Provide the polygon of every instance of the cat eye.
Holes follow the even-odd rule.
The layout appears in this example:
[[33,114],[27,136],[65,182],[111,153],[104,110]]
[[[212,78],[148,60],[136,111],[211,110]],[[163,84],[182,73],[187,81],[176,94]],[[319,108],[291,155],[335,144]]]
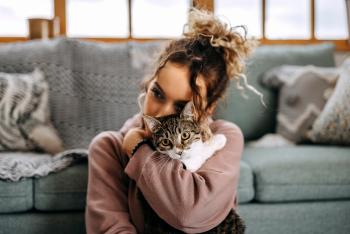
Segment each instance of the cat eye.
[[166,146],[170,145],[170,141],[168,139],[164,139],[160,142],[165,146]]
[[182,133],[181,137],[183,138],[181,139],[187,140],[189,138],[190,134],[188,132],[184,132],[185,133]]

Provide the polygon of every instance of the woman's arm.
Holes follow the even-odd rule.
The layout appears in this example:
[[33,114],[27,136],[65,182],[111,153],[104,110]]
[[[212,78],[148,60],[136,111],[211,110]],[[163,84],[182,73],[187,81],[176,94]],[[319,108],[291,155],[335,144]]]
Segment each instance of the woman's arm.
[[91,234],[100,233],[137,233],[135,226],[131,223],[130,219],[127,194],[128,194],[128,184],[129,178],[124,172],[124,168],[128,160],[128,156],[123,152],[122,147],[123,138],[129,129],[139,126],[140,122],[139,114],[136,114],[127,120],[119,132],[113,131],[106,131],[102,132],[93,138],[89,146],[88,175],[88,181],[87,196],[85,216],[87,233]]
[[201,168],[194,173],[184,169],[182,163],[178,160],[171,160],[166,162],[160,156],[165,157],[158,152],[154,151],[147,145],[142,145],[130,160],[125,169],[125,173],[131,178],[135,180],[145,198],[158,215],[165,220],[171,225],[180,230],[186,232],[194,233],[206,231],[218,225],[226,216],[232,207],[235,207],[237,200],[237,190],[239,178],[240,165],[240,161],[244,145],[244,140],[243,135],[239,127],[234,124],[224,120],[216,120],[209,125],[214,133],[220,133],[225,135],[227,139],[226,146],[205,162]]
[[123,162],[123,154],[121,146],[121,133],[110,131],[106,131],[95,136],[89,146],[88,182],[86,208],[85,214],[86,226],[86,230],[88,234],[103,233],[129,233],[137,233],[135,226],[131,223],[128,208],[128,178],[123,171],[122,163],[126,164],[127,162]]

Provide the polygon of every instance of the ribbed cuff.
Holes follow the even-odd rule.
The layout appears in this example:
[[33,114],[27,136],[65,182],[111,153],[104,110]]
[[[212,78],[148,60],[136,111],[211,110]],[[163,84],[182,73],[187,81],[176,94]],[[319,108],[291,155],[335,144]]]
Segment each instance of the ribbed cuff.
[[149,139],[145,138],[141,140],[134,146],[134,147],[131,153],[131,156],[133,156],[141,145],[144,144],[150,144],[149,141]]

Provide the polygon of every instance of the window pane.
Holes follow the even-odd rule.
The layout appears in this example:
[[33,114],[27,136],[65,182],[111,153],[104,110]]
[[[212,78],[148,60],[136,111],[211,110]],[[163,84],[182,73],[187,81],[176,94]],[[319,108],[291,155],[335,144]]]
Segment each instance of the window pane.
[[279,0],[267,0],[266,19],[266,37],[270,39],[308,39],[311,37],[310,20],[310,0],[295,0],[291,1]]
[[232,27],[238,25],[247,25],[248,35],[251,36],[262,37],[261,16],[261,8],[262,8],[261,4],[262,0],[216,0],[214,7],[215,13],[219,18],[224,20],[225,22],[229,21],[229,22]]
[[315,0],[315,37],[322,39],[344,39],[348,37],[346,14],[346,5],[344,0],[335,0],[331,1],[327,0]]
[[132,22],[133,37],[160,37],[158,38],[167,37],[178,37],[182,35],[183,27],[187,20],[187,16],[190,4],[190,0],[176,0],[178,1],[170,0],[132,0],[132,16],[133,24]]
[[128,37],[128,13],[127,0],[67,0],[67,35],[74,37]]
[[6,36],[10,37],[13,36],[28,37],[28,27],[27,18],[53,18],[54,14],[53,5],[53,0],[0,0],[0,36]]

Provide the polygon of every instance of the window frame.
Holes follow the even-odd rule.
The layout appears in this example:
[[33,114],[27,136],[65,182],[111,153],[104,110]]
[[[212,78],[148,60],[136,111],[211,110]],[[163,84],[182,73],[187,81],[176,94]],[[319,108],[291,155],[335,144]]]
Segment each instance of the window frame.
[[[262,17],[261,22],[264,22],[261,24],[262,30],[262,38],[259,39],[261,45],[282,45],[286,44],[297,45],[303,45],[319,43],[326,42],[331,42],[335,44],[337,51],[350,51],[350,39],[341,39],[333,40],[335,39],[322,40],[315,37],[315,0],[310,0],[310,22],[311,38],[309,39],[298,40],[294,39],[270,39],[266,38],[266,0],[262,0]],[[173,38],[136,38],[132,37],[132,13],[131,15],[132,0],[128,0],[129,36],[125,38],[95,38],[91,37],[87,38],[79,38],[79,39],[96,41],[111,42],[142,41],[140,42],[159,40],[167,40]],[[66,36],[66,0],[54,0],[54,16],[59,17],[60,21],[60,36]],[[210,11],[214,11],[214,0],[193,0],[189,2],[192,6],[200,8],[204,8]],[[0,42],[26,41],[29,40],[27,37],[0,37]]]

